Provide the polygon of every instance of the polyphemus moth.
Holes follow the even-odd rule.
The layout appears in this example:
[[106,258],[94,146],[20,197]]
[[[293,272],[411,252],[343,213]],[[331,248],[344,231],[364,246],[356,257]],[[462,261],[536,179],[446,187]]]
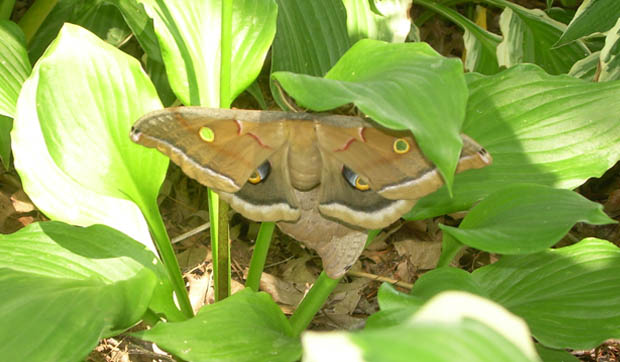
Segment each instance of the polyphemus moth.
[[[238,212],[251,220],[280,222],[279,227],[302,242],[309,237],[300,234],[310,234],[329,240],[330,235],[321,232],[320,228],[342,234],[340,240],[356,229],[377,229],[386,227],[410,210],[418,199],[438,189],[443,183],[443,179],[434,165],[424,157],[410,132],[389,130],[359,117],[334,115],[269,111],[214,109],[199,107],[175,107],[147,113],[135,123],[131,131],[131,137],[134,142],[157,149],[169,157],[189,176],[214,190]],[[468,136],[462,134],[463,146],[456,172],[483,167],[491,163],[491,156],[478,144]],[[295,230],[295,225],[308,227],[300,217],[312,220],[312,230]],[[357,240],[353,260],[357,259],[363,248]],[[334,276],[350,265],[338,265],[330,275]],[[324,259],[335,250],[318,251]],[[318,250],[317,245],[307,245]]]

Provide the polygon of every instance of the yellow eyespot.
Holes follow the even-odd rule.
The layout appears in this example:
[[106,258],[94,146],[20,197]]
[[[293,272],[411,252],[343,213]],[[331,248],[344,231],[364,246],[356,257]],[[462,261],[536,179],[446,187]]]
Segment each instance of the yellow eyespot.
[[370,188],[369,184],[363,179],[362,178],[358,176],[355,181],[355,186],[358,190],[363,191],[369,190]]
[[262,178],[258,170],[255,170],[250,176],[247,181],[253,184],[257,184],[261,182],[262,180]]
[[266,180],[270,173],[271,167],[269,161],[266,161],[263,163],[255,170],[252,173],[249,177],[248,180],[251,184],[257,184],[265,180]]
[[350,169],[345,165],[342,169],[342,174],[347,183],[357,190],[361,191],[365,191],[370,190],[370,186],[368,183],[367,179],[362,177]]
[[410,149],[410,145],[408,141],[403,138],[399,138],[394,141],[393,146],[393,150],[398,154],[402,154],[407,153]]
[[211,128],[207,127],[201,127],[199,130],[199,134],[200,138],[206,142],[210,143],[214,141],[215,136],[214,132]]

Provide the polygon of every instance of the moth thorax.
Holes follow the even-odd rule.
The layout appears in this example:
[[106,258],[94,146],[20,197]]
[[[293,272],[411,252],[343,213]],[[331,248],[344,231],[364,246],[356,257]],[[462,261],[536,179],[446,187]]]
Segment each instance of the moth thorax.
[[288,164],[292,186],[297,189],[304,191],[309,190],[316,186],[320,183],[322,161],[319,150],[315,143],[302,142],[296,143],[292,142],[288,154]]

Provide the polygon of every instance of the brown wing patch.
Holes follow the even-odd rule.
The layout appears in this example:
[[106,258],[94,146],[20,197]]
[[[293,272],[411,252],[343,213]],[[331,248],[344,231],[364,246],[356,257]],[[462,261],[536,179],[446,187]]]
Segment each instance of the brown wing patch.
[[[172,161],[179,165],[186,174],[207,186],[221,191],[234,192],[240,189],[254,170],[285,143],[287,138],[287,129],[283,121],[261,122],[250,122],[234,119],[219,119],[211,117],[208,109],[204,108],[202,112],[198,109],[181,107],[152,112],[139,119],[132,130],[132,140],[148,147],[153,147],[170,157]],[[211,142],[204,141],[201,130],[207,126],[213,137]]]

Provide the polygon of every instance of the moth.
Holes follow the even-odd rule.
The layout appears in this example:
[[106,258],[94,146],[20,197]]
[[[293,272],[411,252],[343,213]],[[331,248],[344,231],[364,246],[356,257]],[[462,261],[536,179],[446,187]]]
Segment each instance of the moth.
[[[136,143],[157,149],[166,155],[188,175],[204,185],[213,189],[238,212],[251,220],[297,222],[303,213],[299,197],[311,192],[310,206],[324,218],[355,228],[378,229],[389,225],[411,209],[418,199],[436,190],[443,184],[443,180],[434,164],[425,158],[410,132],[389,130],[363,118],[350,116],[272,111],[215,109],[200,107],[175,107],[147,113],[135,123],[131,131],[131,139]],[[462,134],[463,146],[456,172],[488,166],[493,161],[488,152],[468,136]]]

